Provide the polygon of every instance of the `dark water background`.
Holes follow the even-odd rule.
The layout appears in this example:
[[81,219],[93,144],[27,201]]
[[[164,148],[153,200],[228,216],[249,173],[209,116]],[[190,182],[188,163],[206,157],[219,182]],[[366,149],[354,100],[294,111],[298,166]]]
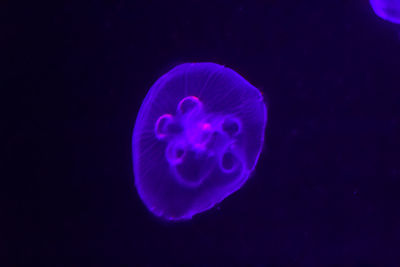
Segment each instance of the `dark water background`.
[[[261,263],[318,266],[322,264],[400,264],[400,27],[381,20],[374,14],[367,1],[358,0],[350,1],[188,1],[181,3],[166,1],[121,1],[66,1],[45,5],[34,2],[3,2],[1,10],[2,73],[3,100],[12,107],[2,113],[7,117],[2,127],[10,134],[4,146],[10,163],[2,164],[13,170],[3,178],[17,184],[16,193],[7,190],[0,198],[4,212],[0,252],[17,265],[88,266],[106,266],[182,263]],[[235,70],[263,92],[268,103],[268,121],[265,146],[254,174],[245,186],[214,209],[185,223],[167,224],[152,217],[141,202],[134,188],[131,158],[131,136],[136,115],[148,88],[166,71],[180,63],[209,61],[225,65]]]

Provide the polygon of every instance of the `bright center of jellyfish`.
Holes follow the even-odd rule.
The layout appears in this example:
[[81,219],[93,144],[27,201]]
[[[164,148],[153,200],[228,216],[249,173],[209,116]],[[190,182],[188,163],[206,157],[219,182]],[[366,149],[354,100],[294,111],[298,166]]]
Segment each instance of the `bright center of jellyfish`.
[[217,114],[209,114],[205,112],[202,102],[195,96],[189,96],[184,98],[178,103],[175,115],[169,114],[163,114],[157,120],[155,126],[155,135],[159,140],[163,140],[167,142],[165,156],[178,182],[186,186],[192,187],[200,185],[209,174],[217,167],[224,173],[230,173],[236,170],[239,165],[244,163],[231,147],[241,130],[241,123],[236,117]]

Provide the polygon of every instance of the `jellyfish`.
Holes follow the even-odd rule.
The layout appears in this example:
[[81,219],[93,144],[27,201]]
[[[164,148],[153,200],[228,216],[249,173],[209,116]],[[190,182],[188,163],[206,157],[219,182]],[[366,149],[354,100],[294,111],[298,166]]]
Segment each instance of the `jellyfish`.
[[213,63],[185,63],[175,67],[156,81],[147,94],[140,108],[133,131],[132,146],[135,186],[141,199],[149,211],[158,217],[170,221],[189,220],[195,215],[210,209],[243,186],[255,168],[262,149],[267,119],[267,112],[262,93],[232,69]]
[[370,3],[375,13],[375,14],[383,19],[393,23],[400,24],[400,0],[370,0]]

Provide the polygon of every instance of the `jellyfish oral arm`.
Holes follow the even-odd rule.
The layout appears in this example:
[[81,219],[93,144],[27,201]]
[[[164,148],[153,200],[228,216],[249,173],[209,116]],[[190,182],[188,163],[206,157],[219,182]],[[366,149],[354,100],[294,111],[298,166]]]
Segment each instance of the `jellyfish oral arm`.
[[206,145],[210,138],[213,131],[213,129],[210,123],[206,122],[197,122],[199,123],[194,123],[194,126],[189,128],[187,132],[187,139],[190,145],[196,150],[201,150],[201,151],[206,149]]

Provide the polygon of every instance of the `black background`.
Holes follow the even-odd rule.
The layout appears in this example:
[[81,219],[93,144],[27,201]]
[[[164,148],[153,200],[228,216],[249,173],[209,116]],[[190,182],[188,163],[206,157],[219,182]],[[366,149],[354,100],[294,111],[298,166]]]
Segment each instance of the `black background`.
[[[3,178],[17,185],[15,193],[8,190],[1,198],[6,223],[3,228],[1,249],[15,264],[24,265],[141,265],[147,263],[274,263],[312,266],[324,263],[371,264],[400,264],[400,121],[400,27],[378,18],[370,8],[368,1],[192,1],[178,2],[162,1],[120,1],[103,1],[59,2],[48,5],[7,1],[0,12],[2,20],[2,75],[3,101],[13,104],[2,113],[7,117],[2,126],[9,135],[5,145],[11,173]],[[265,145],[254,174],[244,187],[213,209],[187,222],[175,224],[165,223],[152,216],[139,199],[133,184],[131,137],[136,116],[147,90],[161,75],[180,63],[210,61],[231,67],[263,92],[269,106]]]

